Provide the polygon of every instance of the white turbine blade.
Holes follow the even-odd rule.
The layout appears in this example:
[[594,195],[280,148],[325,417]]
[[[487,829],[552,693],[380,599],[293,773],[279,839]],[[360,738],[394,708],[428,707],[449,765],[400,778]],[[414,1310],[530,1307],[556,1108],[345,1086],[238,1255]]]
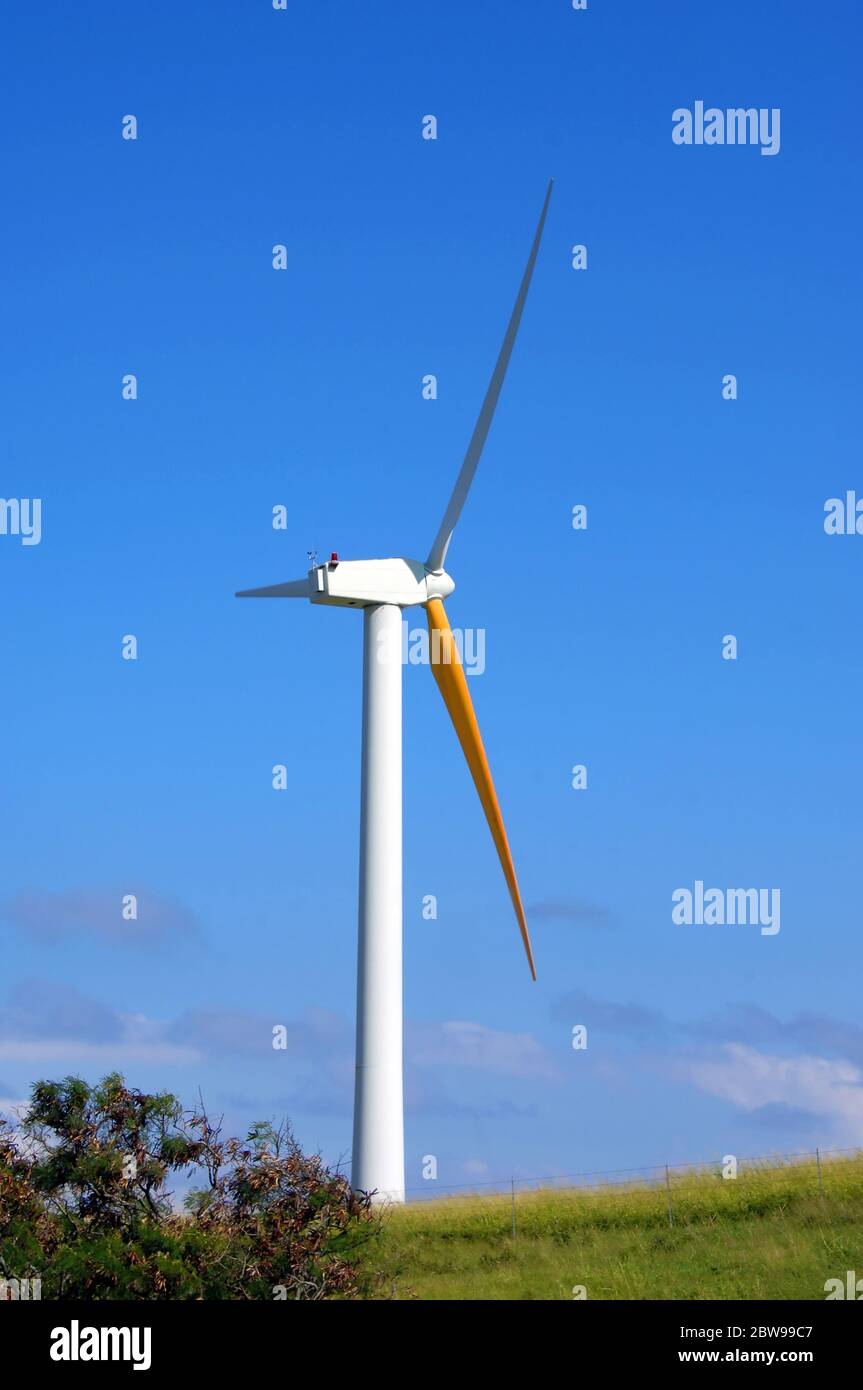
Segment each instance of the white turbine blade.
[[307,577],[300,580],[290,581],[266,587],[236,592],[235,597],[276,598],[309,598],[311,591],[309,578]]
[[450,541],[473,479],[489,430],[500,393],[514,344],[536,261],[553,185],[553,178],[549,183],[529,257],[504,339],[466,455],[438,532],[426,563],[430,571],[442,570]]

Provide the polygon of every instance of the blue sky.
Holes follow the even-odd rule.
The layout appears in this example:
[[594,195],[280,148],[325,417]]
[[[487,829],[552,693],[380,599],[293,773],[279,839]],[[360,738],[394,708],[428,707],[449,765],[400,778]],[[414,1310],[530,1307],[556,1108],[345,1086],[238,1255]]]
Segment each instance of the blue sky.
[[[515,293],[549,175],[557,180],[533,287],[489,443],[448,557],[453,626],[485,629],[486,670],[470,681],[528,908],[540,980],[531,985],[490,837],[429,671],[405,671],[405,892],[408,1187],[422,1188],[422,1155],[438,1157],[439,1185],[863,1143],[863,1029],[859,1022],[861,679],[859,612],[863,538],[824,535],[824,501],[863,487],[859,433],[859,7],[741,0],[719,7],[475,0],[469,5],[207,3],[18,7],[5,16],[0,98],[4,131],[2,496],[42,498],[42,543],[0,534],[4,743],[0,846],[0,1097],[20,1100],[36,1077],[121,1068],[134,1084],[203,1096],[231,1127],[288,1113],[302,1142],[334,1160],[350,1153],[362,628],[357,614],[292,603],[237,603],[233,590],[303,574],[307,554],[425,556],[465,450]],[[781,889],[781,931],[673,924],[671,893],[699,879],[709,885]],[[781,149],[675,146],[671,112],[694,103],[781,109]],[[124,893],[141,899],[136,925],[119,917]],[[571,269],[572,245],[588,246],[588,270]],[[138,661],[120,659],[125,633],[138,637]],[[273,244],[288,246],[288,270],[272,270]],[[423,895],[438,896],[438,920],[422,920]],[[573,505],[588,506],[588,529],[572,531]],[[738,376],[738,400],[722,400],[724,374]],[[269,1046],[277,1023],[288,1026],[287,1052]],[[421,398],[424,374],[438,376],[438,400]],[[287,790],[271,789],[273,764],[288,767]],[[588,1026],[587,1050],[570,1047],[573,1025]],[[137,142],[120,138],[127,113],[139,119]],[[120,380],[132,372],[140,397],[123,401]],[[439,120],[437,141],[420,138],[425,114]],[[576,763],[588,766],[587,790],[570,787]],[[721,659],[727,633],[738,637],[738,660]],[[274,505],[287,507],[287,529],[271,529]]]

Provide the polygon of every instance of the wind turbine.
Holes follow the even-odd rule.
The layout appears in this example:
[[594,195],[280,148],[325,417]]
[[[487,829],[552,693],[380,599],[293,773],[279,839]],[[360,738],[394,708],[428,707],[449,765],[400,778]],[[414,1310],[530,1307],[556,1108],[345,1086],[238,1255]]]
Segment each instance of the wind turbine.
[[356,1058],[352,1186],[373,1194],[376,1202],[404,1201],[402,942],[402,696],[401,611],[406,607],[425,606],[429,630],[430,664],[469,767],[498,854],[514,908],[532,977],[536,978],[531,943],[506,833],[460,657],[442,602],[456,587],[444,567],[451,538],[471,485],[497,405],[533,273],[553,186],[550,180],[517,297],[476,425],[444,516],[425,563],[405,558],[340,561],[335,553],[328,563],[314,564],[305,578],[237,593],[242,598],[308,598],[313,604],[362,607],[364,620],[362,748]]

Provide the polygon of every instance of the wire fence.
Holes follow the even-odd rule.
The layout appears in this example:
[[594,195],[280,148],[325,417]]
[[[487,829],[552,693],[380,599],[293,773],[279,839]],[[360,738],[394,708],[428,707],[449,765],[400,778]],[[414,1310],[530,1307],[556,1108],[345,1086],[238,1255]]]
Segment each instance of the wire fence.
[[617,1170],[598,1170],[530,1177],[514,1176],[464,1184],[442,1185],[434,1178],[406,1190],[406,1202],[419,1208],[433,1202],[453,1202],[460,1206],[484,1206],[502,1219],[501,1205],[509,1205],[513,1238],[518,1234],[519,1208],[529,1206],[531,1196],[559,1193],[561,1199],[584,1200],[628,1192],[663,1204],[668,1225],[673,1228],[676,1215],[685,1214],[698,1179],[714,1178],[732,1186],[742,1181],[746,1185],[773,1182],[787,1175],[798,1193],[807,1193],[825,1200],[830,1193],[844,1190],[850,1174],[863,1191],[863,1175],[853,1167],[853,1159],[863,1159],[863,1148],[817,1148],[813,1150],[754,1156],[725,1155],[718,1159],[656,1164]]

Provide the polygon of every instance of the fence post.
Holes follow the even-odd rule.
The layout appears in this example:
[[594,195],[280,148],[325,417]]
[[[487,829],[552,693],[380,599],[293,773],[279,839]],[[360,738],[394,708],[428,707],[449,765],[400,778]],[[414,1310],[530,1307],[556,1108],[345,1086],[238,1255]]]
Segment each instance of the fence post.
[[822,1167],[821,1163],[820,1148],[816,1148],[816,1158],[817,1164],[818,1180],[820,1195],[823,1201],[825,1196],[823,1182]]
[[511,1180],[511,1186],[512,1196],[511,1201],[512,1223],[512,1234],[514,1240],[517,1234],[516,1218],[515,1186],[513,1177]]
[[673,1228],[673,1214],[672,1197],[670,1183],[669,1168],[667,1163],[665,1169],[666,1184],[668,1205],[668,1212],[669,1226]]

